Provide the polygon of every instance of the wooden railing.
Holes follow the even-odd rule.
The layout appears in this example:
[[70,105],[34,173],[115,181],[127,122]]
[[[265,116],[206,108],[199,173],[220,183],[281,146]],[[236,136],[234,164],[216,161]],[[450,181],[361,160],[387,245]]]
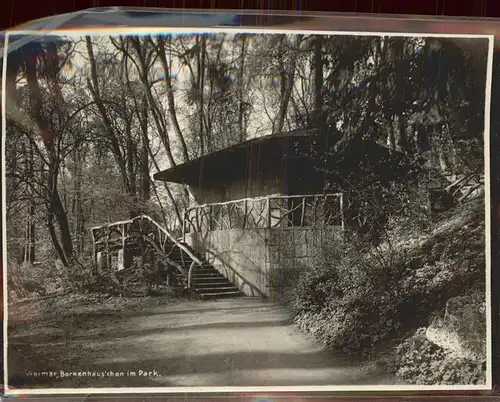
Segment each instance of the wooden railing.
[[[188,288],[192,290],[192,277],[196,266],[203,266],[203,262],[187,247],[177,239],[157,222],[147,215],[141,215],[129,220],[116,222],[100,226],[95,226],[90,229],[92,237],[94,264],[97,264],[97,254],[100,250],[105,253],[107,259],[109,259],[113,250],[122,249],[124,254],[127,246],[127,240],[134,238],[140,238],[147,242],[163,254],[169,263],[180,271],[187,280]],[[181,249],[181,255],[185,253],[191,261],[189,268],[186,271],[185,267],[175,263],[168,258],[175,248]]]
[[322,194],[286,196],[276,195],[254,198],[247,198],[225,202],[206,204],[189,208],[184,215],[184,234],[192,232],[203,232],[215,230],[238,229],[327,226],[337,225],[344,228],[343,199],[341,192],[336,194]]

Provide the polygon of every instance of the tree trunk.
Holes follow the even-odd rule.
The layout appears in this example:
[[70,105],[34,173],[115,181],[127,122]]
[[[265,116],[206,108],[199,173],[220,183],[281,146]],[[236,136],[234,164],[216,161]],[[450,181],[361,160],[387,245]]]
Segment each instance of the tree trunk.
[[52,215],[56,219],[59,229],[61,246],[64,258],[61,258],[65,266],[69,266],[71,260],[73,256],[73,243],[66,210],[63,207],[59,193],[57,189],[57,173],[51,171],[49,167],[48,180],[48,191],[50,202],[48,210],[50,224],[52,221]]
[[[205,64],[205,37],[201,37],[201,40],[198,36],[197,40],[199,45],[198,48],[199,50],[197,55],[198,67],[198,85],[199,107],[199,127],[200,149],[200,155],[204,155],[205,151],[204,124],[204,86]],[[210,134],[211,133],[207,133],[207,141]]]
[[[23,261],[32,263],[35,262],[35,208],[34,195],[31,187],[27,187],[27,191],[30,196],[28,203],[26,220],[25,235],[23,250]],[[22,147],[22,151],[25,157],[25,166],[26,178],[29,182],[33,182],[33,157],[34,159],[33,144],[28,140],[28,150],[23,142]]]
[[241,142],[245,140],[246,136],[246,129],[244,119],[245,110],[244,103],[244,86],[245,74],[244,76],[245,68],[245,63],[246,41],[246,36],[242,34],[241,39],[241,45],[240,62],[238,80],[238,119],[239,141]]
[[47,224],[50,236],[55,250],[58,255],[59,258],[62,262],[64,266],[68,267],[69,265],[65,254],[59,242],[55,227],[53,222],[53,218],[52,214],[49,213],[47,217]]
[[[16,86],[16,79],[21,63],[21,56],[19,52],[15,51],[9,55],[9,61],[7,64],[5,91],[7,100],[5,106],[6,117],[12,120],[18,124],[23,122],[24,128],[32,129],[33,121],[31,116],[27,116],[19,109],[19,97]],[[25,238],[25,242],[22,250],[24,261],[34,262],[35,258],[35,210],[34,193],[32,189],[28,187],[28,192],[31,196],[27,210],[27,218]],[[27,156],[26,170],[28,178],[33,178],[34,172],[34,155],[32,142],[28,140],[29,153],[28,154],[24,142],[21,146],[22,154]]]
[[81,190],[83,178],[82,179],[83,173],[82,164],[84,159],[82,156],[82,150],[80,146],[75,149],[75,157],[74,176],[75,180],[74,189],[74,198],[72,212],[76,219],[75,225],[74,236],[76,240],[76,250],[80,253],[84,253],[85,229],[85,215],[83,209],[82,191]]
[[[176,216],[180,223],[181,221],[182,223],[182,216],[180,212],[174,197],[171,191],[166,182],[163,182],[168,197],[172,203],[174,210]],[[160,171],[159,167],[156,161],[152,152],[151,148],[148,142],[148,152],[156,170]]]
[[33,196],[30,202],[30,214],[29,212],[30,220],[30,232],[29,236],[30,240],[29,246],[30,250],[29,257],[29,261],[34,264],[36,255],[35,253],[36,241],[36,237],[35,214],[36,208]]
[[321,128],[324,126],[322,109],[323,107],[323,79],[324,81],[323,72],[322,45],[322,37],[316,34],[313,39],[313,43],[314,53],[313,57],[314,79],[314,110],[312,114],[313,126]]
[[[214,110],[212,106],[214,103],[214,91],[217,87],[222,88],[218,67],[220,65],[220,61],[222,50],[225,40],[225,34],[222,34],[216,54],[215,60],[210,60],[207,54],[209,70],[204,75],[208,76],[209,86],[209,91],[204,114],[204,129],[206,133],[206,142],[205,146],[208,151],[209,152],[222,146],[228,146],[228,143],[232,142],[228,135],[214,138],[214,134],[213,130],[214,124],[213,125],[214,116],[213,114]],[[204,98],[205,100],[205,93],[203,93]],[[214,146],[214,141],[215,143],[215,149]]]
[[[34,117],[36,124],[36,129],[42,138],[48,157],[48,166],[47,185],[46,189],[49,202],[48,207],[48,214],[49,230],[51,233],[52,242],[64,265],[68,267],[73,255],[73,246],[71,234],[66,212],[63,207],[57,187],[58,174],[61,162],[54,143],[55,135],[42,113],[42,97],[37,77],[37,67],[35,58],[26,58],[26,75],[29,93],[30,112]],[[55,217],[59,227],[61,244],[60,246],[55,233],[53,222],[53,217]]]
[[136,180],[135,159],[136,153],[135,151],[136,149],[134,141],[132,137],[130,122],[127,123],[126,132],[127,137],[126,144],[127,174],[128,178],[126,185],[128,181],[128,188],[126,188],[129,200],[129,217],[132,219],[138,215],[137,206]]
[[164,74],[165,85],[166,89],[168,106],[168,111],[172,124],[173,128],[178,140],[181,147],[181,151],[185,162],[189,160],[188,148],[181,130],[177,117],[177,112],[175,107],[175,103],[171,79],[170,74],[171,74],[170,67],[167,60],[165,50],[163,39],[160,36],[158,39],[158,52],[159,56],[162,66]]
[[290,56],[290,60],[287,67],[285,67],[281,72],[281,87],[282,91],[279,111],[277,117],[277,122],[274,128],[274,133],[278,133],[282,132],[285,120],[287,115],[288,107],[293,88],[294,83],[295,79],[295,71],[297,54],[298,48],[300,41],[300,36],[297,39],[297,48],[289,51],[293,53]]
[[[167,129],[167,124],[163,110],[153,96],[149,79],[148,80],[149,69],[142,50],[142,46],[139,40],[135,38],[129,38],[138,55],[140,68],[138,68],[139,75],[150,107],[152,116],[158,131],[158,134],[164,147],[170,167],[176,166],[171,147],[170,140]],[[125,41],[122,37],[121,46],[115,43],[119,50],[125,53],[132,62],[137,65],[137,63],[133,58],[126,48]],[[129,90],[131,90],[128,69],[127,65],[125,64],[126,77]]]
[[148,133],[148,120],[147,99],[143,99],[142,108],[141,112],[142,116],[141,121],[141,158],[140,162],[141,170],[141,178],[140,193],[142,200],[146,201],[151,198],[151,182],[149,164],[148,144],[149,140]]
[[106,136],[108,139],[110,144],[110,148],[120,170],[126,190],[130,193],[130,186],[129,177],[127,171],[127,162],[121,150],[119,141],[114,131],[99,90],[98,80],[94,55],[91,40],[89,36],[86,36],[87,51],[89,58],[91,77],[87,79],[87,84],[96,105],[102,118]]

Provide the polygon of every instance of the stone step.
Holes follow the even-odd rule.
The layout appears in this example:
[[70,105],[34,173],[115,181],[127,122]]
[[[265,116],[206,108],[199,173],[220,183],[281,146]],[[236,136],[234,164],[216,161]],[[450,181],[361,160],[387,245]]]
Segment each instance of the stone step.
[[223,276],[222,274],[214,269],[208,270],[196,270],[193,272],[193,276],[208,276],[219,275]]
[[192,279],[196,282],[206,282],[204,281],[211,282],[224,281],[231,282],[225,276],[217,272],[211,275],[207,274],[201,274],[193,275]]
[[[211,265],[207,263],[202,266],[195,265],[195,271],[207,269],[208,270],[215,270],[215,268]],[[187,269],[190,267],[191,263],[189,262],[183,261],[185,262],[173,260],[171,260],[175,263]]]
[[212,266],[202,266],[204,267],[195,266],[193,270],[193,274],[207,272],[220,272]]
[[225,276],[220,273],[216,271],[213,271],[209,272],[197,272],[193,273],[193,277],[194,279],[198,279],[206,277],[212,278],[215,277],[222,278],[226,278]]
[[[222,274],[209,263],[203,260],[203,266],[195,266],[193,273],[193,282],[194,288],[201,299],[210,299],[236,297],[242,296],[244,294],[236,287]],[[178,249],[174,249],[168,257],[172,261],[182,266],[187,270],[188,270],[193,260],[185,253]],[[175,274],[178,277],[178,281],[187,282],[186,278],[183,277],[181,273],[177,271]]]
[[195,270],[199,270],[208,269],[215,270],[214,266],[208,263],[204,263],[203,265],[199,266],[200,265],[195,265]]
[[195,266],[194,268],[194,272],[203,272],[207,271],[216,272],[220,272],[212,266],[206,265],[208,266]]
[[195,282],[201,282],[208,281],[212,282],[217,281],[228,280],[221,274],[215,274],[210,276],[206,275],[195,275],[197,274],[193,275],[193,278]]
[[217,271],[213,266],[209,265],[205,265],[201,266],[195,266],[194,269],[196,271],[206,271],[204,270],[211,271]]
[[195,289],[201,291],[199,292],[205,294],[214,293],[222,293],[238,291],[240,290],[234,286],[229,284],[230,285],[223,286],[219,286],[209,287],[201,289],[198,289],[195,284]]
[[203,299],[213,299],[224,298],[241,297],[243,292],[239,291],[232,291],[234,292],[214,293],[201,293],[200,291],[200,298]]
[[228,286],[233,287],[235,287],[227,280],[223,281],[201,282],[195,281],[194,285],[196,289],[216,288]]

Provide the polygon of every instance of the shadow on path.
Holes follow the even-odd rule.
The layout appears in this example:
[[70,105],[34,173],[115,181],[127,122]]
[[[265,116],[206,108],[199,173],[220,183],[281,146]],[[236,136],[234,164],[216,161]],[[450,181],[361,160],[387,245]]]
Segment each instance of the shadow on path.
[[[377,367],[363,368],[350,359],[327,352],[314,340],[290,326],[290,312],[284,308],[257,300],[244,298],[204,304],[189,302],[177,305],[157,306],[153,309],[116,316],[111,319],[107,316],[76,315],[70,323],[52,321],[50,327],[36,327],[30,332],[24,326],[16,328],[16,335],[9,339],[9,368],[16,386],[39,387],[86,387],[221,386],[348,385],[352,384],[371,385],[393,381]],[[26,377],[26,370],[37,371],[66,371],[119,372],[156,371],[158,375],[142,377],[134,376],[113,378],[105,377],[84,377],[59,379]]]

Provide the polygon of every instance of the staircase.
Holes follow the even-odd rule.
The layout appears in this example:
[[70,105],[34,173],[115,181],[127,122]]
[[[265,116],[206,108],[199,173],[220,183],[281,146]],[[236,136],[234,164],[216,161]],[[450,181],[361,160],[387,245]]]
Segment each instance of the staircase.
[[[192,279],[192,287],[201,299],[211,299],[237,297],[242,295],[242,292],[235,286],[222,274],[210,264],[202,260],[203,266],[195,266]],[[168,256],[168,260],[172,261],[188,269],[193,261],[189,255],[176,246]],[[177,269],[175,272],[176,280],[182,283],[184,277]],[[183,242],[182,244],[187,247]]]
[[121,249],[125,248],[140,254],[144,252],[146,247],[154,248],[157,253],[171,269],[173,280],[177,286],[188,288],[202,299],[212,299],[236,297],[242,296],[244,294],[212,265],[201,258],[186,244],[178,240],[154,220],[146,215],[141,215],[133,219],[96,227],[91,229],[94,246],[94,261],[97,261],[97,253],[109,252],[116,253]]

